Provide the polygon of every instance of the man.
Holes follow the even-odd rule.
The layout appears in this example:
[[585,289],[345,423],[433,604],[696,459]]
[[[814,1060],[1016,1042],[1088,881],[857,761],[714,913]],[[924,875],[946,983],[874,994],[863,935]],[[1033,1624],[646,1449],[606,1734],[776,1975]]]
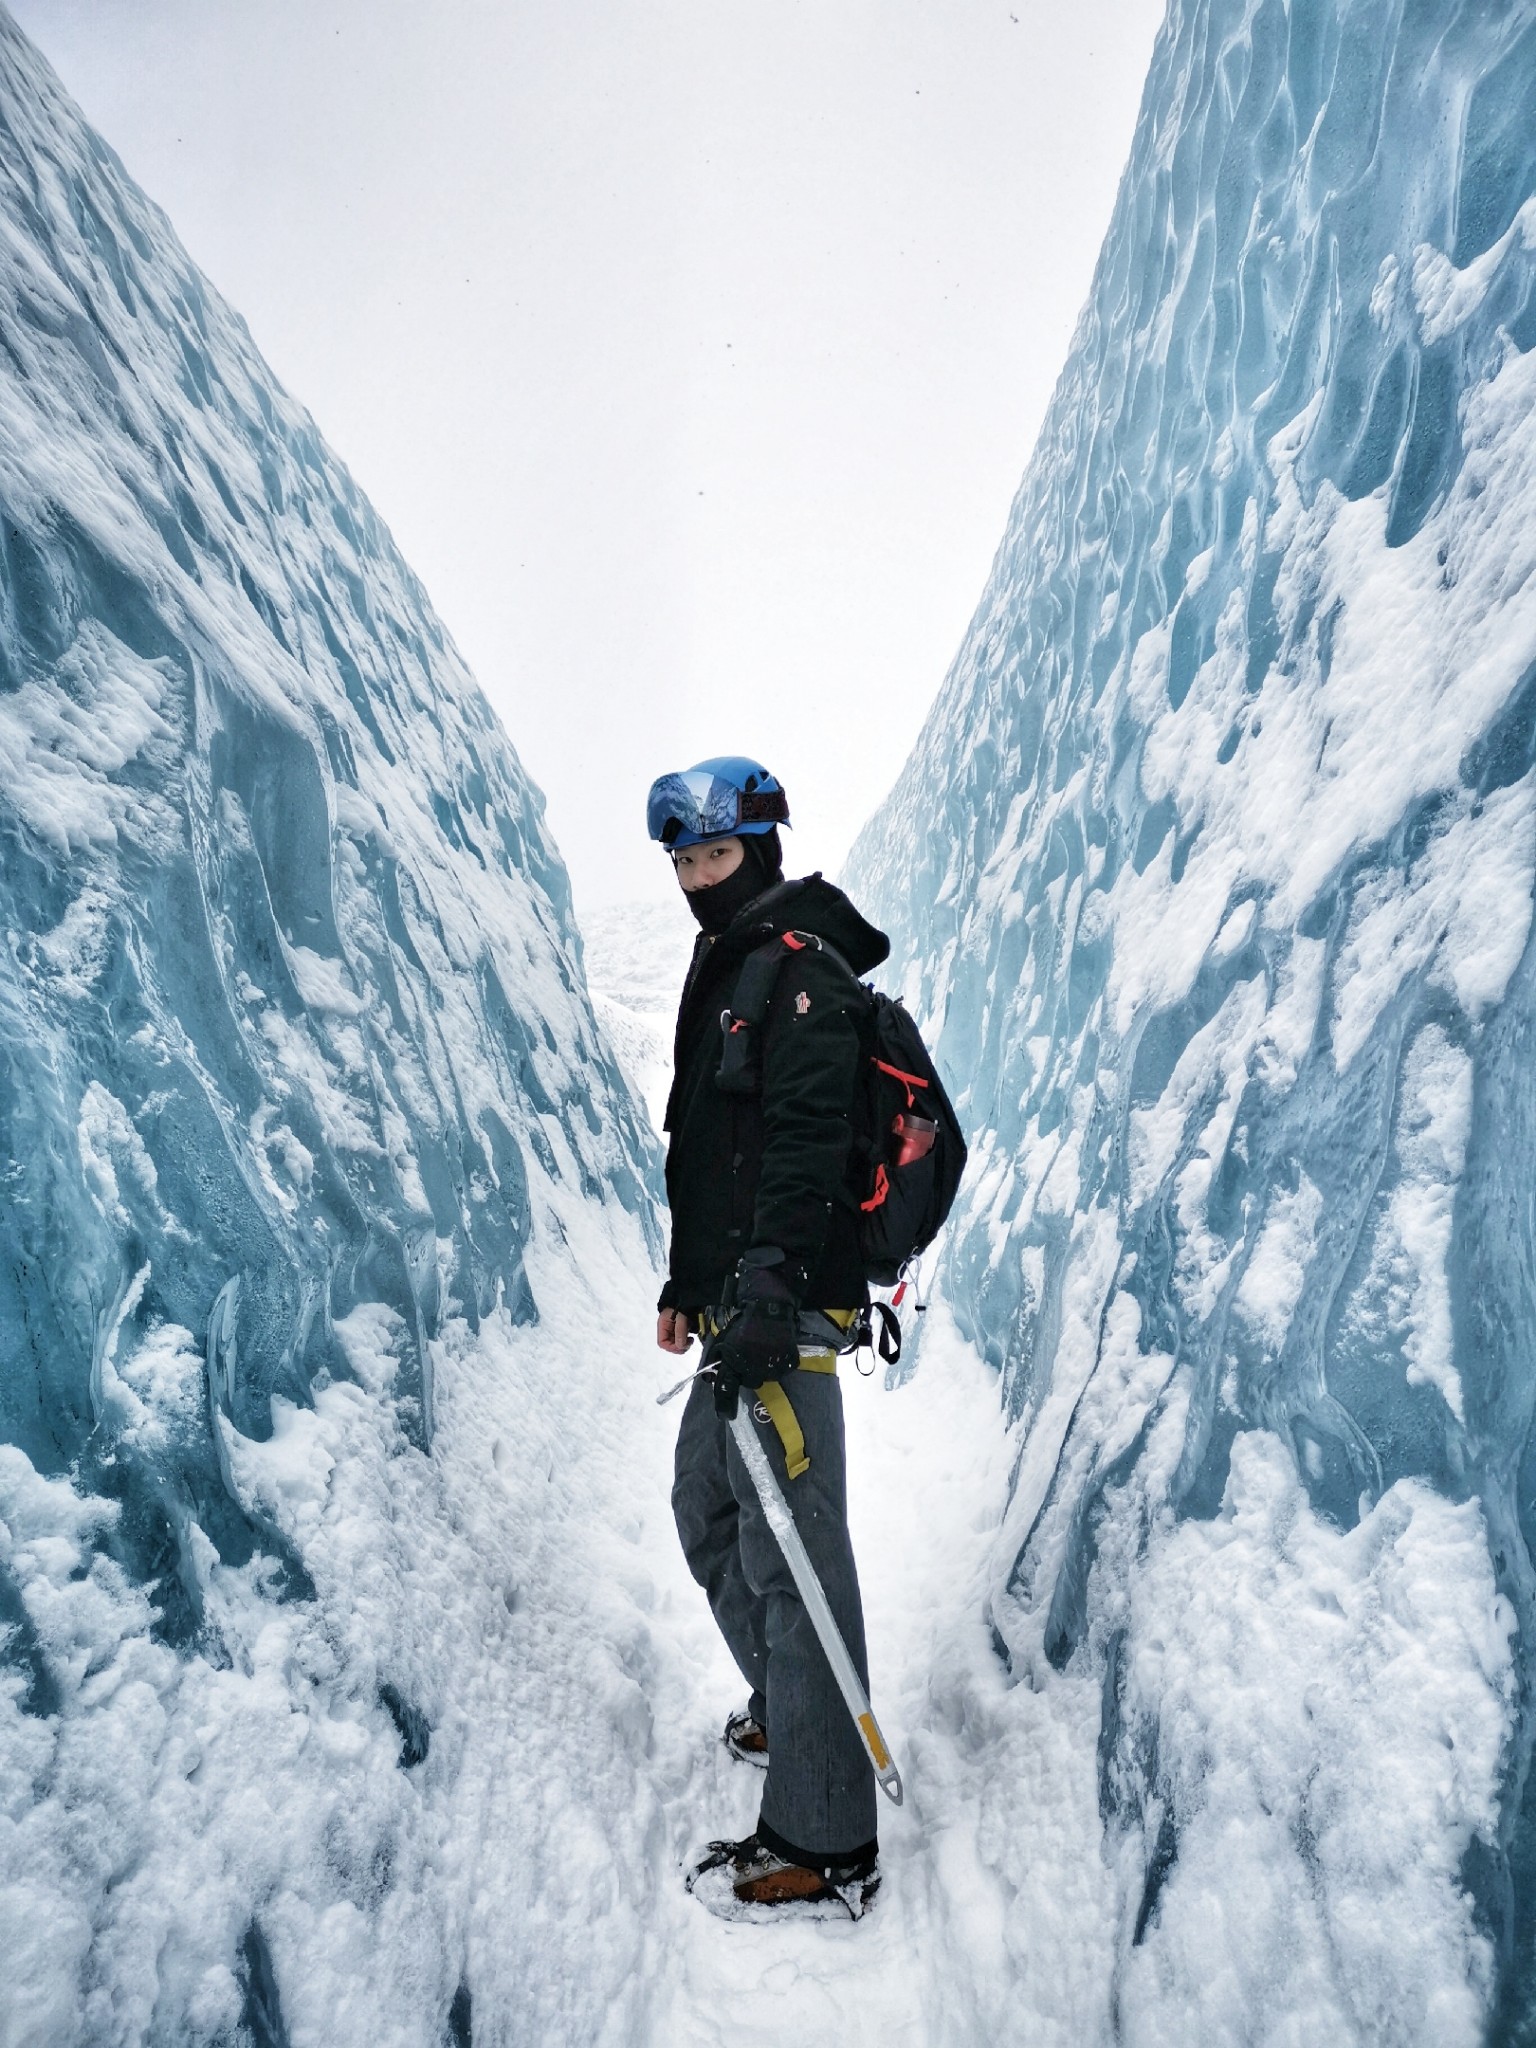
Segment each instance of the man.
[[848,970],[809,942],[785,958],[760,1029],[760,1088],[728,1093],[717,1086],[727,1013],[747,954],[784,932],[823,938],[858,975],[885,959],[890,943],[821,875],[785,881],[778,826],[790,822],[783,788],[760,763],[724,756],[657,780],[648,799],[649,832],[667,851],[701,931],[681,997],[668,1116],[667,1182],[672,1224],[669,1277],[658,1302],[657,1344],[684,1353],[696,1334],[711,1338],[714,1373],[693,1383],[678,1440],[673,1505],[685,1555],[751,1692],[747,1708],[726,1722],[732,1754],[767,1766],[759,1825],[744,1841],[713,1843],[688,1876],[691,1891],[726,1917],[766,1918],[839,1903],[858,1917],[878,1886],[874,1774],[725,1419],[740,1390],[850,1652],[867,1684],[862,1607],[846,1522],[843,1420],[829,1321],[844,1327],[868,1300],[852,1180],[853,1110],[864,1059],[864,1000]]

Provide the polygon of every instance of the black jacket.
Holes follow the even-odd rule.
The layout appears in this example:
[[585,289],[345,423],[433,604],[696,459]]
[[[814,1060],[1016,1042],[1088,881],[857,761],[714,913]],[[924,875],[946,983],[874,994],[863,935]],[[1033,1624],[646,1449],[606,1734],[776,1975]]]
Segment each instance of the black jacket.
[[857,1191],[850,1176],[855,1096],[866,1054],[863,1000],[848,973],[812,948],[782,966],[761,1030],[761,1095],[727,1096],[714,1085],[722,1048],[721,1013],[729,1007],[743,962],[752,948],[785,931],[807,931],[826,939],[860,976],[888,957],[889,940],[861,917],[843,893],[818,875],[780,884],[747,906],[719,938],[700,937],[685,984],[676,1029],[674,1079],[665,1120],[669,1138],[666,1174],[672,1221],[670,1275],[658,1306],[692,1310],[716,1304],[743,1251],[775,1245],[809,1274],[806,1307],[860,1307],[868,1298],[857,1238]]

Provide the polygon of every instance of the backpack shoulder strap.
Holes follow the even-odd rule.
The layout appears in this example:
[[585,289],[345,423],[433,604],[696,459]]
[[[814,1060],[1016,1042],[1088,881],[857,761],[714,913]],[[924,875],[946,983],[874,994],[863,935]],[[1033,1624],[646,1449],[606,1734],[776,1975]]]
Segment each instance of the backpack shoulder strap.
[[809,949],[822,953],[842,969],[857,986],[858,978],[841,954],[816,934],[786,930],[746,955],[729,1008],[722,1013],[723,1052],[715,1084],[727,1094],[751,1094],[760,1086],[759,1029],[766,1014],[781,968],[786,960]]
[[778,936],[752,950],[744,961],[728,1008],[722,1012],[720,1021],[723,1036],[721,1061],[715,1077],[717,1088],[729,1095],[752,1095],[761,1088],[759,1028],[766,1013],[781,964],[790,950]]
[[782,963],[794,949],[788,942],[790,935],[781,935],[754,949],[746,956],[731,999],[730,1014],[733,1024],[748,1028],[760,1025],[765,1015]]
[[858,978],[845,958],[831,945],[816,934],[788,930],[755,949],[746,956],[731,1003],[731,1016],[747,1026],[755,1026],[763,1021],[780,969],[786,960],[805,951],[816,951],[831,961],[857,984]]

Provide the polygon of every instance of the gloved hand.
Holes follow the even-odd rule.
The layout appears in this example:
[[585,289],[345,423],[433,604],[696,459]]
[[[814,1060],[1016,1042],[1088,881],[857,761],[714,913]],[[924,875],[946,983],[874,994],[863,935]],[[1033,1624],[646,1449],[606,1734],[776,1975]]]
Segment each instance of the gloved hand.
[[735,1416],[740,1388],[755,1388],[770,1380],[783,1380],[799,1363],[797,1320],[805,1276],[774,1248],[746,1253],[739,1265],[736,1296],[737,1310],[712,1345],[711,1360],[716,1372],[715,1407],[727,1420]]

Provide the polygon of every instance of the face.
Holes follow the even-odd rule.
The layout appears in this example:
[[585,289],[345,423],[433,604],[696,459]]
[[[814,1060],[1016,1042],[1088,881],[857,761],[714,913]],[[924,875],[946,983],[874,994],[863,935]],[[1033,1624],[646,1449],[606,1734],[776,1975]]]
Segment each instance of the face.
[[673,857],[678,880],[684,891],[691,894],[724,880],[739,868],[744,857],[743,841],[735,835],[703,842],[677,851]]

